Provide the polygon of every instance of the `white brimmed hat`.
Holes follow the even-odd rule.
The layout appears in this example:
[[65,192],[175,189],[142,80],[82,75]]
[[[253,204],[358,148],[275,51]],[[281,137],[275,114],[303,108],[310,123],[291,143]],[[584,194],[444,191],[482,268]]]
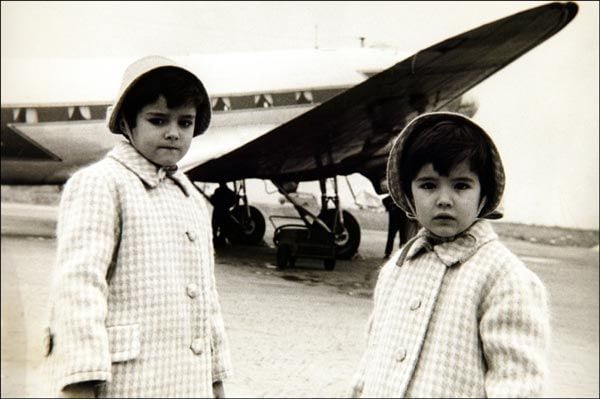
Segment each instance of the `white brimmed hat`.
[[396,205],[410,215],[414,215],[414,210],[409,198],[402,188],[402,181],[403,177],[401,168],[402,158],[405,148],[405,143],[410,136],[420,134],[424,131],[423,126],[431,126],[443,121],[453,121],[458,124],[469,125],[482,135],[488,145],[493,171],[493,186],[490,190],[479,216],[490,219],[498,219],[503,216],[502,210],[498,208],[500,204],[505,185],[505,176],[499,152],[491,139],[483,129],[471,119],[461,114],[449,112],[433,112],[420,115],[407,124],[396,139],[390,151],[387,166],[387,179],[389,192]]
[[109,110],[107,116],[107,122],[109,130],[116,134],[123,134],[119,125],[119,120],[123,102],[127,94],[142,77],[153,70],[166,67],[178,69],[192,76],[197,81],[204,98],[197,112],[195,123],[194,136],[204,133],[208,127],[211,117],[211,111],[210,102],[205,88],[202,83],[194,73],[183,67],[176,64],[173,60],[160,56],[147,56],[136,61],[127,68],[124,73],[121,86],[114,105]]

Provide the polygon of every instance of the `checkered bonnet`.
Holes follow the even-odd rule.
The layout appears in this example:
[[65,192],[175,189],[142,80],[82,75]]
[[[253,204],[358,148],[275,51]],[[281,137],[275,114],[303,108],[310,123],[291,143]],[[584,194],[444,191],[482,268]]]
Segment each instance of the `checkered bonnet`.
[[490,191],[490,195],[480,213],[479,217],[491,219],[497,219],[503,217],[502,212],[497,209],[500,204],[505,184],[505,176],[499,152],[491,139],[482,128],[469,118],[461,114],[448,112],[433,112],[420,115],[407,124],[396,139],[390,152],[387,165],[387,176],[389,192],[395,203],[408,214],[414,215],[414,209],[406,193],[403,192],[401,183],[403,178],[400,168],[404,149],[407,138],[413,135],[418,135],[424,131],[423,126],[432,126],[445,120],[449,120],[461,124],[468,124],[475,128],[475,130],[481,133],[487,142],[492,161],[493,169],[493,183],[494,187]]
[[204,133],[208,127],[211,119],[211,110],[210,103],[207,92],[202,83],[195,74],[183,67],[178,65],[173,61],[167,58],[159,56],[147,56],[136,61],[127,68],[124,73],[121,86],[115,102],[107,115],[108,127],[110,131],[116,134],[123,134],[119,126],[119,119],[123,102],[127,94],[144,75],[153,70],[166,67],[176,68],[185,73],[192,75],[198,83],[204,98],[198,110],[195,123],[194,136]]

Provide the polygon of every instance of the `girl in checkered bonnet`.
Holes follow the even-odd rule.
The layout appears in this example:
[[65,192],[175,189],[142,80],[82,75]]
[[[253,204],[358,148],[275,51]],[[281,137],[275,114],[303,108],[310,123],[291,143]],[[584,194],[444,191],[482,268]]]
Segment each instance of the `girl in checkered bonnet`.
[[137,60],[125,70],[121,89],[108,120],[109,131],[124,137],[102,160],[74,174],[65,186],[61,200],[57,230],[57,262],[52,292],[50,321],[46,336],[48,364],[54,393],[66,397],[224,397],[223,381],[230,373],[230,355],[215,282],[211,224],[205,200],[182,172],[177,170],[177,163],[189,149],[193,137],[202,134],[209,126],[211,111],[208,96],[202,83],[194,74],[165,58],[152,56]]
[[497,210],[504,188],[504,172],[499,154],[493,142],[483,129],[468,118],[459,114],[441,112],[422,115],[408,124],[394,143],[388,161],[388,186],[393,200],[409,217],[417,220],[423,228],[382,267],[374,293],[374,307],[368,324],[367,345],[353,382],[353,397],[531,397],[543,394],[550,331],[547,292],[539,278],[499,241],[488,219],[497,219],[503,215]]

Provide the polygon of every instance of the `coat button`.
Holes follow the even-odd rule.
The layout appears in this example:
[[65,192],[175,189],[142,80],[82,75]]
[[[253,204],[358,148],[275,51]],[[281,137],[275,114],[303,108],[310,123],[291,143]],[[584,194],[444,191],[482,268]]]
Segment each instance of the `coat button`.
[[421,305],[421,301],[419,298],[415,298],[411,300],[410,305],[410,309],[414,311],[418,309]]
[[396,352],[396,358],[397,362],[402,362],[406,357],[406,350],[403,348],[399,348]]
[[190,346],[190,348],[195,355],[201,355],[203,351],[203,343],[202,339],[198,338],[197,338],[193,340]]
[[189,240],[191,241],[195,241],[197,237],[196,233],[194,231],[190,230],[185,232]]
[[190,298],[195,298],[198,294],[199,290],[197,285],[193,283],[190,283],[186,288],[187,293]]

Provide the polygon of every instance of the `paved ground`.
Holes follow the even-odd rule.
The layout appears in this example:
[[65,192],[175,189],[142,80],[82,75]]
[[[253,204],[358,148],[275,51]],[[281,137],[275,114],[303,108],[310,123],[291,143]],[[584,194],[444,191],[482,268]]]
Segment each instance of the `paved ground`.
[[[343,397],[348,395],[348,385],[362,351],[364,329],[371,305],[370,295],[381,260],[385,237],[383,232],[364,229],[359,258],[351,261],[340,261],[333,272],[326,272],[319,263],[300,260],[294,269],[279,271],[274,268],[275,250],[270,246],[223,249],[218,253],[216,273],[236,374],[225,386],[229,397]],[[545,282],[551,294],[553,309],[553,343],[550,363],[552,379],[548,395],[554,397],[598,397],[598,252],[580,248],[546,246],[519,241],[506,242]],[[2,213],[2,263],[1,267],[2,317],[2,397],[44,396],[45,379],[41,369],[42,357],[41,333],[46,319],[46,301],[55,248],[55,239],[9,235],[15,231],[29,231],[31,221],[11,220]],[[271,233],[270,228],[267,232],[267,243]]]

